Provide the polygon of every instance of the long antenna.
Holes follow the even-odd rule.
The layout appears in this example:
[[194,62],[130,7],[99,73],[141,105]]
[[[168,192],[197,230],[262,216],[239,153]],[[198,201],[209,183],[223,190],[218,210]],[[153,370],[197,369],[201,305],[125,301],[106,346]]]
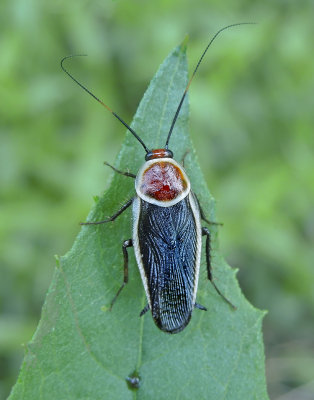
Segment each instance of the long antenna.
[[87,56],[82,54],[78,54],[76,55],[69,55],[65,57],[61,60],[61,67],[64,72],[78,85],[90,95],[104,107],[122,123],[134,136],[141,144],[147,153],[150,151],[146,146],[142,140],[130,126],[121,118],[108,106],[97,97],[74,77],[73,75],[66,70],[63,64],[66,59],[76,57]]
[[176,122],[183,103],[192,81],[208,49],[211,45],[213,42],[221,32],[230,28],[242,25],[256,24],[253,22],[244,22],[242,23],[237,23],[226,26],[220,29],[212,38],[202,54],[194,70],[190,79],[189,80],[184,92],[177,109],[173,119],[171,125],[167,138],[165,146],[165,149],[168,149],[168,146],[171,135]]

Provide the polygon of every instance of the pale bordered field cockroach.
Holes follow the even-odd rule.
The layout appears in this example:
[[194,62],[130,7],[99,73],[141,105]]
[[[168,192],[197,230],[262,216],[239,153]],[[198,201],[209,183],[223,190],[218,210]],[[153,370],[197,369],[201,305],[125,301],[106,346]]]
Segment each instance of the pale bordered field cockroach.
[[202,247],[202,237],[206,236],[205,251],[208,277],[219,296],[234,309],[237,308],[222,293],[213,280],[212,275],[210,245],[211,236],[208,228],[202,227],[201,220],[211,223],[207,220],[199,202],[191,187],[190,181],[182,165],[173,159],[173,153],[169,148],[169,142],[176,122],[190,85],[208,49],[219,34],[229,28],[253,23],[245,22],[226,26],[219,30],[211,39],[202,54],[183,93],[171,123],[164,147],[150,150],[134,130],[108,106],[77,80],[64,66],[65,60],[80,55],[72,55],[64,57],[61,61],[61,68],[70,78],[116,117],[133,135],[140,143],[146,152],[145,162],[139,170],[137,175],[119,170],[107,163],[114,171],[125,176],[135,179],[135,196],[128,201],[112,216],[102,221],[81,223],[84,225],[95,225],[107,223],[113,221],[132,205],[133,212],[133,231],[132,238],[124,241],[122,246],[124,261],[124,278],[121,286],[111,302],[110,310],[128,281],[128,248],[133,247],[137,263],[147,298],[147,306],[141,311],[140,317],[150,310],[154,321],[158,328],[165,332],[173,334],[181,331],[188,325],[194,308],[206,311],[206,307],[197,303],[196,299],[197,293]]

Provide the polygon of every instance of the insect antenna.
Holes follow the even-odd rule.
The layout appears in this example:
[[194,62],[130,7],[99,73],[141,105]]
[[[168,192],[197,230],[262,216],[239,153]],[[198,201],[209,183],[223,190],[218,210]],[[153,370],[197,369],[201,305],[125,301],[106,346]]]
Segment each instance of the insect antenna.
[[190,79],[189,80],[181,99],[173,119],[171,125],[167,138],[166,142],[165,149],[168,149],[168,146],[171,135],[176,122],[183,103],[192,81],[208,49],[211,45],[213,42],[221,32],[230,28],[242,25],[247,25],[256,24],[253,22],[243,22],[241,23],[237,23],[226,26],[222,28],[218,31],[216,33],[211,39],[201,56],[194,70]]
[[115,117],[128,129],[141,144],[147,153],[150,151],[142,140],[132,128],[120,117],[107,105],[97,97],[88,89],[75,78],[64,66],[64,61],[70,58],[86,56],[85,54],[78,54],[74,55],[69,55],[65,57],[62,59],[60,64],[63,71],[78,85],[97,101],[104,107]]

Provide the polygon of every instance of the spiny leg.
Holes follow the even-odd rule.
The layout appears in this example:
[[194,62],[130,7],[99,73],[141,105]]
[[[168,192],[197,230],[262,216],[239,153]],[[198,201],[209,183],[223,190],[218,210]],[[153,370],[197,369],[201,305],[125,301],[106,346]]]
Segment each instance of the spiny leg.
[[211,221],[207,219],[203,210],[200,205],[199,203],[200,213],[201,215],[201,219],[208,223],[208,224],[212,225],[216,225],[223,226],[223,223],[215,222]]
[[114,170],[116,172],[120,174],[125,176],[134,178],[135,180],[136,176],[136,175],[132,173],[128,172],[121,171],[117,169],[113,166],[107,162],[104,162],[104,164],[108,166]]
[[147,304],[140,313],[140,318],[142,316],[150,309],[149,304]]
[[234,309],[236,309],[236,308],[221,292],[218,288],[213,280],[211,266],[210,244],[210,233],[208,229],[204,227],[202,227],[202,235],[207,237],[206,238],[206,260],[208,277],[218,294]]
[[[208,224],[215,225],[224,225],[221,223],[209,221],[206,217],[204,212],[201,206],[198,198],[194,192],[194,195],[198,204],[201,216],[201,219],[208,223]],[[186,156],[189,154],[190,150],[187,150],[184,154],[181,161],[182,166],[184,167],[184,164]]]
[[112,221],[113,221],[120,215],[132,204],[133,200],[133,198],[132,198],[121,207],[114,215],[110,217],[105,220],[94,222],[85,222],[79,224],[81,225],[96,225],[106,223]]
[[196,303],[195,302],[194,307],[204,311],[207,311],[207,308],[204,306],[198,303]]
[[121,286],[111,302],[110,308],[109,310],[111,311],[114,304],[117,298],[126,284],[128,283],[128,255],[127,248],[133,246],[133,242],[132,239],[130,239],[123,242],[122,248],[124,259],[124,275],[123,282]]
[[194,192],[194,194],[198,204],[201,216],[201,219],[208,223],[208,224],[213,225],[218,225],[223,226],[223,223],[215,222],[211,221],[207,219],[205,214],[201,206],[198,198]]

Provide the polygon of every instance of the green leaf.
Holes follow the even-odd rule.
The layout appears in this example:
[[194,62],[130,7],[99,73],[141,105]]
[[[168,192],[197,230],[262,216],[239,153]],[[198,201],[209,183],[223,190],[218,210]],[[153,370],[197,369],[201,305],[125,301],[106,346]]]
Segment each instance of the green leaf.
[[[33,338],[28,345],[18,381],[12,391],[10,400],[23,399],[68,399],[208,399],[268,399],[265,384],[263,347],[261,331],[262,312],[253,308],[242,295],[235,278],[235,271],[228,267],[217,250],[217,226],[211,224],[213,258],[213,273],[217,286],[237,307],[236,312],[220,297],[206,277],[206,264],[202,259],[197,301],[208,308],[207,312],[195,310],[190,324],[179,334],[169,335],[160,331],[154,324],[149,312],[139,319],[139,314],[147,302],[132,250],[130,254],[129,284],[124,288],[110,313],[108,306],[121,284],[123,277],[123,260],[121,245],[123,240],[131,238],[131,208],[115,221],[107,224],[83,227],[70,252],[58,260],[53,279],[43,308],[41,320]],[[187,68],[184,45],[175,49],[163,63],[147,90],[135,116],[132,126],[149,148],[163,148],[174,113],[187,83]],[[214,201],[205,185],[188,133],[188,102],[186,98],[169,145],[179,162],[186,151],[185,167],[191,179],[192,188],[196,193],[208,218],[214,220]],[[88,220],[101,220],[117,211],[124,202],[134,196],[134,180],[114,173],[112,180],[104,196],[98,200]],[[135,173],[144,161],[144,152],[141,146],[128,132],[115,164],[117,168]],[[125,378],[139,375],[140,383],[139,389],[134,388]]]

